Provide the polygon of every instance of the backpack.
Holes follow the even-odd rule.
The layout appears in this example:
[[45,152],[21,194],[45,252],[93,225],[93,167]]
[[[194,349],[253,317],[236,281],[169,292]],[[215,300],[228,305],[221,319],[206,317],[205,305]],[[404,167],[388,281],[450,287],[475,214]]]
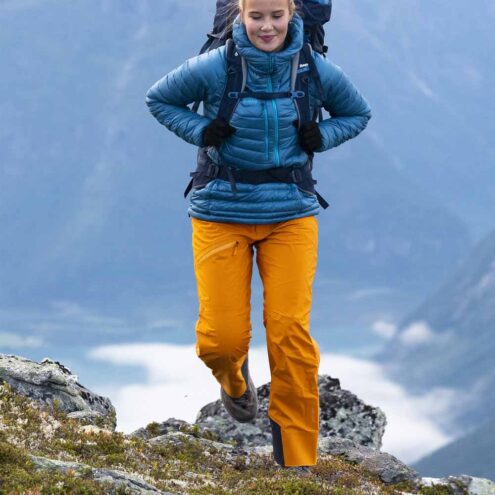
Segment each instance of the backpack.
[[[324,43],[324,30],[323,25],[330,21],[332,9],[332,0],[295,0],[297,11],[302,17],[304,22],[305,40],[311,43],[313,49],[323,55],[328,51],[328,47]],[[236,0],[217,0],[213,28],[211,32],[207,34],[208,39],[200,50],[200,54],[223,45],[224,45],[227,39],[232,37],[232,24],[239,11],[235,8]]]
[[[247,71],[246,61],[237,53],[232,37],[232,24],[238,13],[235,7],[236,0],[217,0],[213,30],[207,34],[208,39],[200,50],[201,54],[226,44],[227,72],[228,76],[225,90],[219,106],[217,117],[229,122],[239,98],[252,97],[262,99],[284,98],[289,97],[293,99],[296,105],[298,116],[298,127],[304,122],[323,118],[321,108],[315,110],[315,114],[311,115],[310,109],[309,86],[311,77],[315,82],[321,99],[323,99],[323,89],[312,53],[313,49],[324,56],[329,49],[324,43],[324,32],[323,25],[330,20],[332,8],[332,0],[295,0],[297,10],[304,22],[304,42],[301,51],[295,54],[292,60],[290,91],[274,93],[260,92],[252,92],[246,87]],[[205,149],[200,147],[198,151],[198,169],[190,174],[193,177],[184,191],[184,198],[193,187],[204,184],[213,178],[218,177],[230,180],[233,192],[236,192],[235,179],[231,171],[223,167],[215,167],[209,159]],[[326,209],[329,205],[314,188],[315,180],[311,177],[312,153],[308,165],[300,169],[300,176],[291,169],[284,171],[285,177],[279,176],[275,179],[287,182],[297,182],[299,186],[310,192],[315,193],[321,206]],[[247,172],[237,175],[244,180],[254,183],[274,180],[273,168],[271,172],[258,172],[258,178],[249,177]],[[196,113],[201,102],[196,100],[190,109]]]
[[[295,0],[297,11],[302,17],[304,24],[305,45],[309,42],[311,49],[325,56],[328,50],[328,46],[324,44],[324,38],[325,34],[323,25],[330,21],[332,10],[332,0]],[[234,8],[238,0],[216,0],[216,11],[212,31],[207,34],[207,40],[201,48],[198,54],[201,54],[227,44],[227,40],[232,39],[232,24],[238,13],[238,9]],[[321,85],[316,70],[312,75],[320,89]],[[201,102],[197,100],[192,107],[192,111],[196,113]],[[322,120],[321,109],[318,116]]]

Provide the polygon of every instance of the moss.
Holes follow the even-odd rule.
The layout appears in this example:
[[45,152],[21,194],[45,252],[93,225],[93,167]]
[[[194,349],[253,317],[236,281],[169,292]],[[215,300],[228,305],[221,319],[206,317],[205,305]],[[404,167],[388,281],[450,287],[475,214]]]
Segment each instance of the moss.
[[152,438],[160,435],[161,431],[160,424],[157,422],[152,422],[147,425],[146,425],[145,429],[147,432]]
[[[221,437],[215,432],[211,430],[207,429],[203,430],[197,425],[181,424],[177,430],[181,432],[192,436],[196,438],[201,438],[214,441],[222,441]],[[152,422],[145,426],[145,429],[148,434],[150,438],[156,437],[162,434],[162,429],[160,423],[156,422]],[[235,442],[227,442],[233,444]]]
[[[61,460],[80,462],[96,467],[115,469],[138,474],[159,490],[196,495],[228,495],[241,493],[248,495],[318,495],[323,493],[333,495],[365,495],[372,493],[379,495],[399,495],[399,484],[392,486],[384,485],[374,473],[368,472],[360,466],[337,456],[321,456],[317,465],[312,467],[315,477],[301,479],[295,472],[278,469],[271,456],[261,455],[238,456],[229,461],[224,451],[211,446],[205,446],[196,440],[202,438],[219,441],[217,435],[196,425],[184,425],[179,429],[187,435],[179,438],[176,443],[151,444],[137,437],[128,437],[121,432],[107,431],[82,431],[81,425],[90,423],[68,417],[55,400],[50,408],[32,404],[29,399],[15,393],[7,384],[0,388],[0,421],[5,427],[0,432],[0,481],[2,493],[14,493],[30,490],[34,493],[86,493],[97,494],[104,493],[103,484],[92,481],[90,472],[64,474],[53,472],[35,472],[28,454],[40,455]],[[152,422],[145,427],[149,435],[155,437],[160,434],[160,423]],[[430,495],[443,495],[451,492],[429,490],[420,492]]]
[[431,487],[422,487],[419,492],[422,495],[468,495],[468,491],[460,484],[456,482],[458,489],[455,490],[447,486],[435,485]]
[[459,480],[455,480],[455,484],[457,487],[457,489],[450,488],[449,486],[442,485],[436,485],[429,487],[421,487],[418,492],[415,485],[412,481],[404,481],[391,485],[389,487],[397,490],[412,493],[417,493],[423,495],[469,495],[469,493]]
[[[279,481],[263,478],[254,480],[242,484],[242,491],[232,490],[224,490],[220,491],[215,487],[211,487],[189,490],[188,493],[192,495],[230,495],[238,493],[245,495],[320,495],[323,493],[334,493],[329,491],[322,492],[322,487],[320,483],[299,479]],[[345,495],[352,495],[352,492],[346,492]]]
[[408,492],[416,492],[416,490],[415,486],[413,482],[408,480],[406,480],[394,484],[392,485],[396,490]]
[[[47,471],[37,469],[26,450],[15,447],[4,441],[4,435],[0,435],[0,481],[1,493],[11,494],[28,492],[34,494],[60,494],[103,495],[108,492],[104,484],[94,481],[90,471],[79,473],[72,472],[64,473],[51,470]],[[127,492],[122,488],[115,492],[123,495]]]

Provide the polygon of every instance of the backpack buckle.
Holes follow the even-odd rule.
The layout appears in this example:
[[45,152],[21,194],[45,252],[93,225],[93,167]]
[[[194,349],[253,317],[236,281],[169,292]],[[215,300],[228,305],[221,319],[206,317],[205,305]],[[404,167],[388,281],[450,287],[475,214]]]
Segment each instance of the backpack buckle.
[[234,99],[238,99],[240,93],[236,91],[231,91],[229,92],[228,93],[228,97]]
[[208,166],[206,173],[206,175],[210,178],[215,178],[218,176],[220,169],[221,168],[217,165],[213,163],[209,163]]
[[297,183],[302,181],[303,180],[303,176],[301,170],[298,169],[298,168],[290,170],[292,171],[290,175],[293,182]]
[[305,96],[305,92],[303,91],[295,90],[297,91],[292,91],[290,92],[291,98],[304,98]]

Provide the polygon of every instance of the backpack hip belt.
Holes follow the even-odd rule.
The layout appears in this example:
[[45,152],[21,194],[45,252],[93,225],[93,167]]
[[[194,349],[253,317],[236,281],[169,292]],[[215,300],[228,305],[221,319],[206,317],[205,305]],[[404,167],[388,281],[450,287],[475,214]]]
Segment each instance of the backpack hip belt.
[[268,169],[256,170],[237,169],[224,164],[218,164],[214,163],[203,148],[200,148],[198,155],[198,164],[196,170],[190,173],[191,179],[183,194],[185,198],[193,187],[202,187],[215,178],[229,181],[234,196],[237,192],[236,182],[254,184],[258,184],[270,182],[277,182],[292,183],[296,184],[299,189],[308,193],[315,194],[320,205],[325,209],[329,206],[328,202],[315,190],[314,185],[318,182],[313,179],[311,172],[313,167],[312,158],[309,158],[304,166],[300,167],[291,166],[285,167],[276,167]]

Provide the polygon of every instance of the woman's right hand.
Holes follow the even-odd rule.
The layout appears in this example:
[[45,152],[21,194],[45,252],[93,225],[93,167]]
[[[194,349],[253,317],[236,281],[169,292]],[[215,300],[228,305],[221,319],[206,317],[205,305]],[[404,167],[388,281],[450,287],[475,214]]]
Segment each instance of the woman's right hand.
[[236,129],[223,119],[216,118],[210,122],[210,123],[205,129],[203,135],[203,146],[212,146],[219,147],[222,141],[234,133]]
[[[300,147],[306,151],[306,152],[311,153],[320,148],[322,144],[322,138],[320,130],[317,122],[311,121],[302,123],[298,131]],[[297,128],[299,122],[294,120],[293,125]]]

